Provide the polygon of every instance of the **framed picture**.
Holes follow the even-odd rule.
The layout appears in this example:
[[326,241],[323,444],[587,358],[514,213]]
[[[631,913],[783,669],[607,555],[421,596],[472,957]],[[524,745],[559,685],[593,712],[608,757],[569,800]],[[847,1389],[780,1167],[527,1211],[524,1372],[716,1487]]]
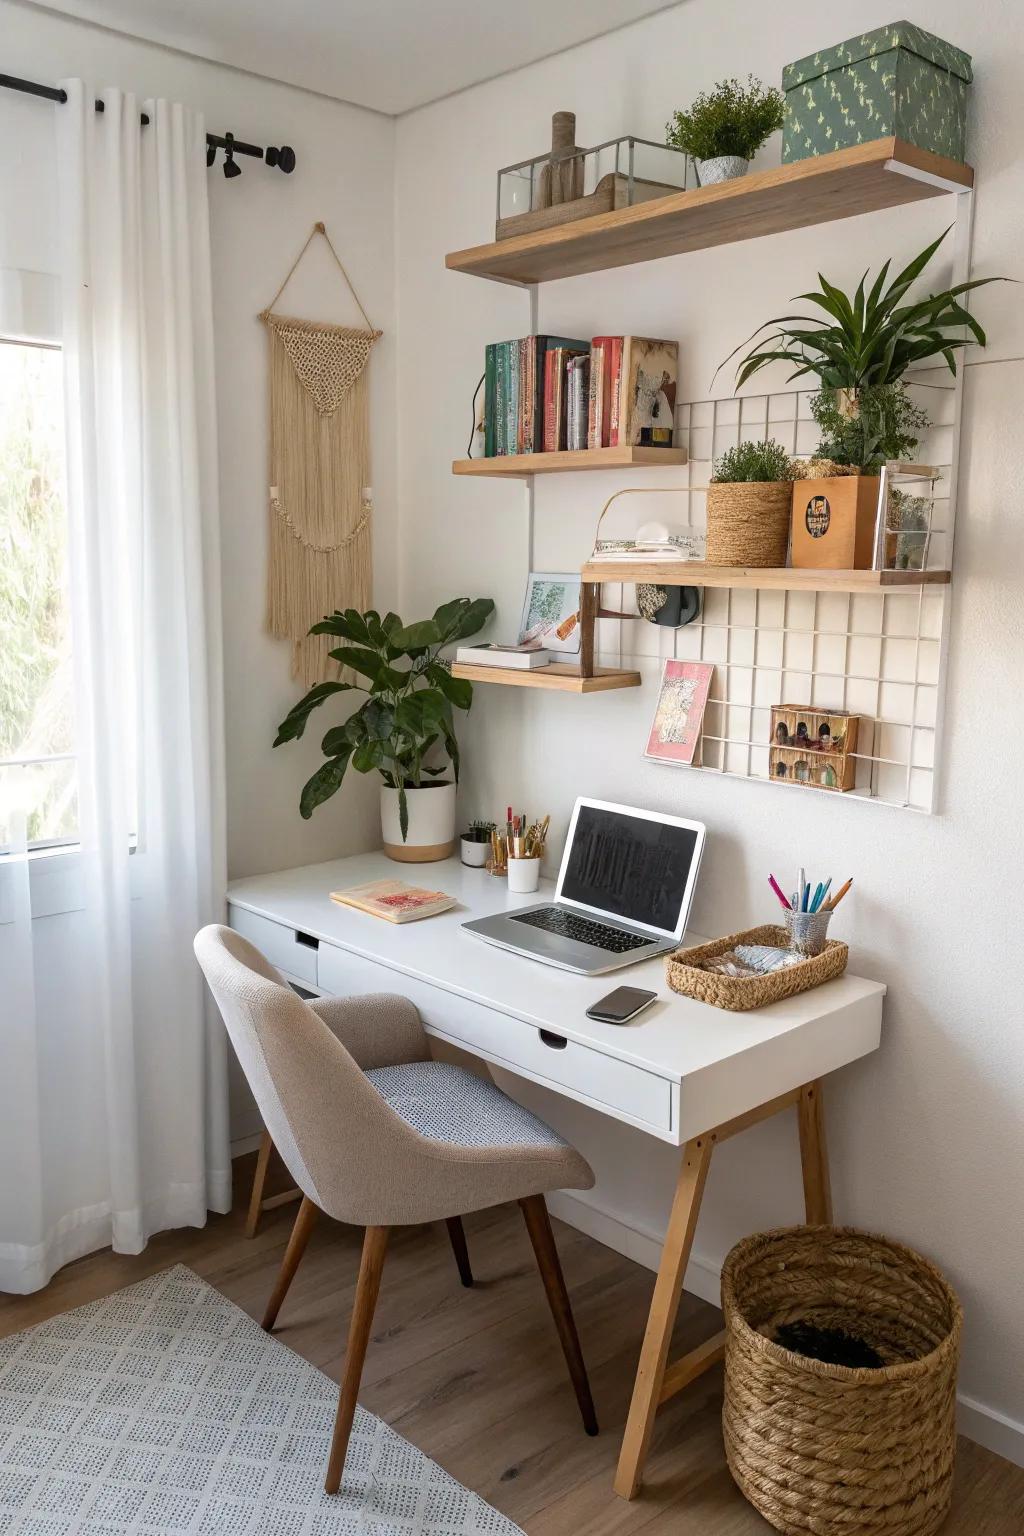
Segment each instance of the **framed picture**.
[[565,575],[531,572],[528,578],[518,636],[519,645],[536,640],[544,649],[567,654],[579,654],[581,640],[579,615],[581,590],[581,579],[579,573]]
[[674,765],[692,766],[699,741],[714,668],[712,663],[668,659],[665,665],[653,722],[644,755],[649,758]]

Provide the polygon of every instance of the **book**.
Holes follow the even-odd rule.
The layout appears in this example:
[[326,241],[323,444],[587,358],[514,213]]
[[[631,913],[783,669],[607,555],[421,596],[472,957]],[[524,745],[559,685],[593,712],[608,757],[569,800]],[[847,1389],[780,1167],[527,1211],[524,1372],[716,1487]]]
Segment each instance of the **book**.
[[444,893],[411,886],[398,879],[384,879],[330,893],[331,900],[346,905],[394,923],[406,923],[439,914],[456,906],[456,899]]
[[600,358],[601,382],[596,392],[600,400],[600,422],[599,431],[596,426],[592,433],[595,440],[589,446],[612,446],[618,440],[612,436],[612,422],[613,400],[618,387],[618,370],[621,366],[622,337],[596,336],[591,342],[592,370],[597,367]]
[[520,352],[518,339],[505,343],[508,360],[508,391],[506,405],[506,453],[512,455],[518,452],[519,392],[520,388]]
[[561,391],[558,386],[557,367],[559,355],[558,349],[545,350],[544,359],[542,452],[556,452],[560,445],[560,415]]
[[456,662],[461,664],[503,667],[527,670],[533,670],[550,664],[553,658],[549,650],[533,645],[504,645],[493,643],[476,646],[459,647],[456,652]]
[[609,408],[607,441],[609,446],[617,446],[620,440],[620,413],[623,341],[623,337],[612,337],[610,342],[608,402]]
[[571,452],[585,449],[587,445],[587,426],[590,361],[589,355],[569,356],[567,363],[566,428],[566,446]]
[[496,379],[496,344],[490,343],[485,346],[485,406],[484,421],[485,443],[485,457],[492,457],[496,455],[495,436],[496,405],[495,399]]
[[505,429],[507,405],[507,343],[495,343],[494,347],[495,353],[495,402],[493,430],[495,443],[495,456],[501,456],[507,454],[507,442]]
[[520,390],[517,435],[517,451],[521,454],[535,451],[534,424],[537,398],[536,373],[537,337],[532,335],[522,339],[519,344],[520,374]]
[[632,336],[623,338],[619,442],[623,444],[672,447],[678,368],[678,343],[671,341]]
[[[544,335],[538,335],[531,339],[534,344],[533,355],[536,383],[536,397],[534,409],[533,452],[545,451],[545,441],[547,430],[547,419],[545,413],[546,376],[546,361],[548,354],[561,352],[565,355],[586,355],[589,351],[589,344],[584,340]],[[562,421],[559,415],[557,426]],[[564,446],[563,442],[556,446]]]

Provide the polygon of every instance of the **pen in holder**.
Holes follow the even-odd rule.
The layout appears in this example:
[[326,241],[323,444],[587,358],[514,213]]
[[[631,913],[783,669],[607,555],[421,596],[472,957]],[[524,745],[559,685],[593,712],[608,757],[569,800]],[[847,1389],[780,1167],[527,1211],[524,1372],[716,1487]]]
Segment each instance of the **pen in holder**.
[[788,937],[788,948],[801,955],[811,957],[821,954],[826,947],[829,921],[832,915],[832,909],[821,908],[816,912],[807,912],[788,909],[783,913]]

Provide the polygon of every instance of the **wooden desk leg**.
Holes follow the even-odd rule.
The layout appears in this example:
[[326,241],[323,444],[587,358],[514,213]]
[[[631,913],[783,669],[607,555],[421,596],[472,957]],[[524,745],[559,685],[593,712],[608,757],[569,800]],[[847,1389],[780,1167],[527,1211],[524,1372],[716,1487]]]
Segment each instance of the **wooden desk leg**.
[[615,1480],[615,1492],[625,1499],[633,1499],[639,1490],[663,1385],[671,1339],[715,1139],[710,1135],[696,1138],[686,1144],[654,1291]]
[[800,1091],[798,1101],[799,1135],[806,1218],[810,1225],[831,1225],[833,1220],[831,1189],[824,1121],[824,1112],[821,1081],[817,1080],[804,1085]]

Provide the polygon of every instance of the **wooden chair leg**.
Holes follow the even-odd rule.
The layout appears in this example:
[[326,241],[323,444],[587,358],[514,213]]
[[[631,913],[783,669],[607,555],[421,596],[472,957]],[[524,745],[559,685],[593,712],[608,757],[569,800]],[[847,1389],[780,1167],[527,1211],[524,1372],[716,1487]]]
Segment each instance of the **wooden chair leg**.
[[340,1487],[356,1406],[363,1367],[379,1290],[389,1233],[389,1227],[368,1226],[365,1230],[360,1266],[350,1323],[337,1411],[325,1485],[327,1494],[336,1494]]
[[655,1286],[614,1483],[615,1492],[625,1499],[633,1499],[639,1490],[664,1382],[670,1344],[714,1143],[710,1136],[695,1138],[686,1145]]
[[824,1120],[824,1113],[821,1081],[815,1081],[802,1086],[798,1101],[798,1123],[806,1217],[808,1224],[831,1225],[833,1220],[831,1188]]
[[279,1275],[265,1312],[262,1325],[268,1331],[272,1329],[282,1304],[302,1258],[318,1214],[318,1208],[309,1198],[303,1196],[286,1250]]
[[265,1129],[262,1136],[258,1153],[245,1229],[245,1236],[250,1239],[255,1236],[261,1214],[263,1195],[273,1143],[269,1132]]
[[462,1285],[467,1288],[471,1288],[474,1282],[463,1223],[461,1217],[446,1218],[446,1225]]
[[543,1195],[536,1195],[519,1200],[577,1399],[586,1434],[597,1435],[598,1426],[585,1365],[545,1201]]

